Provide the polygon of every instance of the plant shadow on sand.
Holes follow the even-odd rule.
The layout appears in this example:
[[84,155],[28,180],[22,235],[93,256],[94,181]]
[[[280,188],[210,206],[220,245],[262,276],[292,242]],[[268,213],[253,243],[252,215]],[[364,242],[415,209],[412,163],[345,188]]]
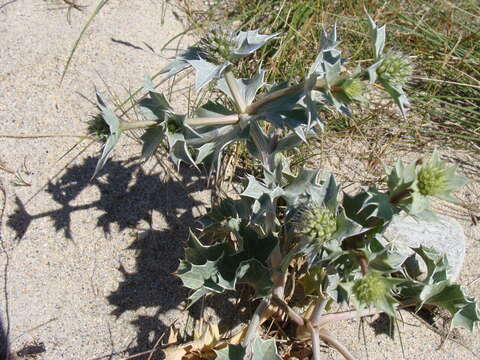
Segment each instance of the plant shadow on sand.
[[[121,265],[118,270],[123,274],[123,279],[116,290],[106,297],[108,302],[116,308],[111,313],[117,317],[128,311],[135,311],[141,308],[155,308],[156,314],[152,316],[139,315],[131,322],[137,328],[137,340],[135,345],[126,351],[131,355],[151,350],[160,336],[165,332],[170,324],[165,324],[159,319],[159,315],[171,309],[182,308],[188,294],[182,286],[180,279],[173,275],[183,254],[189,228],[195,221],[193,210],[206,204],[193,198],[191,194],[205,189],[206,181],[195,171],[188,169],[182,171],[183,182],[172,179],[163,182],[158,173],[147,174],[137,162],[126,164],[122,162],[110,160],[98,178],[89,181],[98,159],[90,157],[85,159],[82,164],[70,166],[62,177],[47,186],[46,190],[60,207],[55,210],[32,215],[27,212],[26,206],[17,198],[17,210],[8,218],[7,225],[15,231],[19,242],[25,234],[33,220],[45,217],[51,218],[57,231],[63,231],[67,238],[74,240],[71,227],[71,220],[75,212],[90,209],[100,210],[104,213],[98,218],[97,225],[108,235],[111,231],[112,225],[116,224],[120,231],[129,228],[133,228],[141,222],[151,223],[151,212],[159,212],[166,223],[162,230],[148,229],[142,234],[137,236],[127,249],[136,251],[136,267],[134,272],[127,272]],[[226,296],[211,298],[207,303],[223,321],[230,321],[235,312],[232,304]],[[86,204],[71,205],[83,190],[91,186],[97,187],[100,194],[99,199]],[[198,303],[189,310],[194,319],[199,317],[199,307]],[[136,357],[136,359],[148,359],[148,355]]]

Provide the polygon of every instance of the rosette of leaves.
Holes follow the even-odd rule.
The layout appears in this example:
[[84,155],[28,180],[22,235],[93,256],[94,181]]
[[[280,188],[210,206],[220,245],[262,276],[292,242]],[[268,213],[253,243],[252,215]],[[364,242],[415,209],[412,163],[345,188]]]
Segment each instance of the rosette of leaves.
[[277,239],[272,236],[263,237],[247,225],[241,224],[235,241],[226,237],[214,244],[207,246],[202,243],[202,237],[199,238],[191,232],[188,241],[188,246],[185,250],[185,259],[181,261],[176,273],[182,281],[184,286],[194,291],[189,298],[192,304],[205,295],[215,293],[221,293],[227,290],[234,290],[237,284],[247,284],[255,288],[255,297],[262,297],[268,295],[272,287],[271,272],[266,262],[272,250],[277,245]]

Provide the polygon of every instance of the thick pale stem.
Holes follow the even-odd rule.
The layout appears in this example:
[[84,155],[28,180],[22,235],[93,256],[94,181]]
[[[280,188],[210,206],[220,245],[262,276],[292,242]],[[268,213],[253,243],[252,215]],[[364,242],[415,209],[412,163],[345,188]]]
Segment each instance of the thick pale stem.
[[[278,90],[270,94],[247,106],[246,111],[247,114],[252,115],[256,114],[259,109],[263,106],[271,102],[279,99],[285,96],[291,95],[305,91],[305,83],[302,83]],[[314,89],[316,90],[320,90],[325,88],[326,84],[322,78],[316,81]]]
[[310,318],[311,323],[315,326],[319,323],[325,309],[325,307],[328,301],[328,298],[322,298],[317,301],[317,302],[311,315]]
[[[210,117],[188,118],[185,123],[192,126],[227,125],[231,125],[239,123],[239,114],[233,114],[217,117]],[[158,125],[159,123],[156,121],[149,120],[145,121],[127,122],[122,122],[121,125],[122,130],[130,130],[146,128]],[[76,135],[68,135],[71,136],[78,136]]]
[[361,317],[373,315],[382,312],[374,308],[368,309],[361,312],[356,310],[343,312],[341,313],[337,313],[327,314],[321,317],[316,325],[317,327],[321,327],[325,325],[330,322],[335,321],[349,320],[357,317]]
[[311,336],[312,344],[312,349],[313,355],[312,360],[321,360],[320,342],[318,330],[308,321],[307,322],[307,327],[310,332]]
[[[372,308],[360,312],[356,310],[334,313],[327,314],[321,317],[316,327],[320,328],[330,322],[335,321],[349,320],[354,318],[358,318],[383,313],[383,310],[379,310]],[[401,305],[396,309],[403,309],[411,307],[417,305],[417,301],[406,301],[401,303]]]
[[289,318],[299,326],[304,326],[305,322],[302,316],[301,316],[290,307],[285,301],[274,294],[272,297],[273,302],[279,306],[289,317]]
[[224,75],[224,77],[231,93],[235,101],[239,111],[242,114],[246,113],[247,106],[243,98],[240,93],[236,80],[231,70],[227,70]]
[[193,126],[207,126],[214,125],[212,126],[219,125],[230,125],[237,124],[239,121],[239,116],[238,114],[234,114],[232,115],[228,115],[220,117],[208,117],[192,118],[188,118],[186,121],[187,124]]
[[320,338],[326,343],[337,350],[346,360],[356,360],[354,356],[349,352],[347,348],[334,337],[329,331],[325,329],[322,329],[318,331]]
[[250,346],[256,334],[258,326],[259,326],[262,315],[266,310],[270,304],[270,296],[262,300],[255,311],[250,322],[248,329],[244,339],[242,343],[243,347],[246,349],[247,353],[251,352]]
[[141,129],[151,127],[159,124],[158,123],[157,121],[149,120],[144,121],[128,122],[122,121],[120,127],[122,131],[128,130]]
[[256,113],[260,107],[264,106],[268,103],[278,99],[285,96],[294,94],[302,92],[304,89],[304,84],[303,83],[286,88],[278,90],[264,97],[253,103],[246,108],[246,113],[252,115]]

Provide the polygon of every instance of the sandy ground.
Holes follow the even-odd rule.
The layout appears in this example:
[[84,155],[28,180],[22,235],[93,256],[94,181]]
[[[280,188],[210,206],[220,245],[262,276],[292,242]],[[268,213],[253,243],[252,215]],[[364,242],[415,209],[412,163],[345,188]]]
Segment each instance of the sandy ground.
[[[6,209],[2,231],[6,253],[2,253],[0,261],[2,276],[0,296],[1,320],[9,338],[11,351],[15,352],[35,342],[44,344],[47,351],[38,357],[45,360],[109,358],[111,353],[120,354],[110,358],[122,358],[153,347],[158,338],[174,320],[185,321],[178,309],[186,294],[173,274],[178,264],[187,225],[199,213],[208,196],[202,190],[205,186],[194,173],[185,172],[183,182],[173,181],[171,168],[167,172],[153,161],[141,166],[139,160],[123,161],[138,155],[139,149],[134,142],[125,138],[99,178],[89,183],[98,156],[99,144],[93,144],[66,168],[62,170],[88,143],[83,143],[61,158],[76,142],[76,138],[55,138],[24,140],[2,138],[0,142],[2,167],[13,172],[19,171],[30,186],[13,186],[16,177],[2,170],[0,175],[6,194]],[[112,0],[104,7],[86,34],[62,85],[60,78],[73,43],[98,1],[82,1],[86,11],[71,11],[71,26],[67,21],[67,12],[42,0],[20,0],[9,4],[2,0],[0,4],[0,109],[1,133],[85,133],[85,122],[95,109],[83,96],[94,100],[95,89],[111,100],[105,83],[122,99],[131,91],[141,86],[145,74],[153,75],[166,64],[166,58],[174,55],[173,51],[159,52],[165,43],[185,29],[173,12],[179,12],[172,2],[135,0],[123,1]],[[173,94],[173,104],[184,110],[186,101],[183,95]],[[169,46],[184,48],[192,40],[182,37]],[[134,227],[153,229],[141,237]],[[133,47],[119,43],[128,41]],[[150,51],[145,42],[157,52]]]
[[[28,345],[44,343],[45,351],[36,358],[46,360],[123,359],[152,347],[167,327],[175,321],[182,324],[188,319],[182,308],[186,293],[172,273],[177,267],[188,225],[203,211],[209,197],[203,180],[195,172],[183,171],[181,182],[176,181],[164,158],[144,164],[132,157],[140,151],[133,140],[124,139],[98,179],[88,182],[97,161],[99,147],[96,143],[80,154],[87,143],[83,143],[64,156],[75,143],[75,138],[24,139],[2,138],[0,142],[1,179],[6,195],[0,197],[6,204],[1,231],[3,246],[1,257],[0,306],[4,337],[8,337],[11,351],[15,353]],[[59,82],[69,51],[97,1],[83,0],[86,12],[72,11],[69,25],[66,10],[52,10],[52,6],[41,0],[0,0],[0,133],[83,133],[88,115],[94,113],[94,108],[83,96],[93,100],[95,88],[110,99],[105,83],[123,100],[131,90],[141,86],[144,74],[155,74],[166,62],[164,57],[174,55],[171,51],[159,52],[166,42],[185,28],[178,20],[173,0],[165,4],[159,0],[113,0],[100,12],[81,44],[62,86]],[[406,359],[474,359],[474,355],[462,345],[448,340],[440,351],[441,337],[411,315],[402,312],[404,323],[399,324]],[[384,318],[365,322],[368,357],[356,322],[345,323],[331,329],[361,359],[402,359],[399,331],[392,340],[384,332],[387,327]],[[479,276],[477,261],[480,254],[479,231],[462,215],[462,222],[468,239],[466,264],[459,280],[468,285]],[[480,343],[475,335],[460,332],[457,339],[476,352],[480,352]],[[227,302],[215,305],[212,311],[232,315],[231,305]],[[185,95],[173,94],[173,104],[185,109]],[[192,39],[181,38],[169,46],[184,48]],[[15,186],[19,181],[13,174],[18,171],[29,186]],[[475,283],[468,287],[472,294],[480,297],[479,286]],[[339,354],[325,348],[326,358],[339,359]],[[462,197],[471,196],[466,188]]]

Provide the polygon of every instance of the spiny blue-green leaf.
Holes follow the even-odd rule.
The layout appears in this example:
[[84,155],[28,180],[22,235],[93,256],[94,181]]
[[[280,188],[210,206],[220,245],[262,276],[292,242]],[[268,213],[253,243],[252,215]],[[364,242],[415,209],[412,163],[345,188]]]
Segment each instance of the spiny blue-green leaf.
[[245,348],[241,345],[233,345],[229,344],[224,348],[220,350],[215,350],[216,356],[217,354],[216,360],[244,360],[245,352]]
[[[262,227],[266,223],[265,218],[271,216],[274,220],[277,225],[279,225],[278,219],[276,217],[276,210],[275,205],[277,199],[284,194],[283,189],[277,186],[276,188],[267,192],[263,194],[257,199],[255,201],[252,207],[252,212],[253,214],[252,219],[252,223],[256,224]],[[272,230],[272,229],[265,228],[264,230],[268,232]]]
[[208,280],[218,273],[218,261],[208,261],[202,265],[197,265],[181,260],[179,266],[177,270],[177,274],[182,281],[184,286],[196,290],[202,288],[205,284],[206,280]]
[[420,248],[415,248],[411,249],[424,261],[427,269],[426,280],[422,281],[428,284],[432,284],[436,282],[443,281],[448,279],[448,273],[449,267],[448,260],[445,254],[441,254],[433,248],[422,246],[418,247]]
[[319,195],[318,195],[322,187],[317,184],[317,178],[319,171],[302,168],[299,172],[296,178],[292,179],[288,185],[284,187],[284,197],[289,205],[295,206],[302,202],[308,201],[312,196],[315,197],[314,201],[320,204],[323,202],[323,198],[320,199]]
[[110,130],[110,134],[106,141],[104,145],[102,154],[96,166],[92,179],[95,177],[105,164],[108,158],[111,154],[121,135],[120,120],[112,110],[107,106],[98,93],[97,94],[97,98],[98,104],[101,109],[103,118],[108,125]]
[[205,287],[201,287],[193,292],[188,298],[189,302],[187,309],[189,308],[197,301],[205,295],[209,294],[211,291]]
[[303,141],[307,142],[306,135],[308,124],[308,115],[305,109],[301,108],[286,111],[268,112],[265,114],[266,120],[270,122],[278,128],[282,129],[287,128],[294,131],[297,136]]
[[238,266],[236,277],[238,279],[238,283],[242,283],[250,285],[255,291],[255,297],[258,298],[268,296],[271,292],[273,284],[271,278],[270,270],[260,262],[254,258],[250,260],[244,261]]
[[451,322],[451,326],[455,328],[463,328],[468,330],[473,331],[480,320],[480,311],[477,304],[473,298],[467,297],[466,296],[467,304],[464,306],[454,314]]
[[363,233],[368,230],[362,226],[346,216],[343,209],[339,209],[336,219],[337,224],[337,228],[336,232],[332,235],[332,240],[337,240],[340,242],[347,238]]
[[370,31],[370,36],[372,43],[373,50],[373,54],[375,58],[379,58],[382,54],[385,45],[386,33],[386,29],[385,25],[378,27],[374,20],[370,16],[367,11],[365,11],[369,23]]
[[322,202],[326,207],[332,211],[336,211],[338,204],[338,193],[340,188],[337,184],[333,175],[332,174],[328,174],[323,182],[320,190],[312,192],[312,200],[318,203]]
[[394,215],[400,212],[400,209],[391,203],[391,199],[389,195],[385,193],[381,192],[374,188],[369,188],[368,193],[369,197],[368,198],[363,205],[362,210],[367,208],[373,205],[374,209],[370,216],[374,216],[383,220],[387,222],[391,221]]
[[264,340],[258,336],[253,340],[252,345],[252,355],[251,360],[283,360],[278,354],[276,344],[274,339],[270,339]]
[[278,34],[265,35],[259,34],[258,30],[240,31],[235,39],[236,47],[232,52],[235,56],[242,57],[251,54],[267,43],[270,40],[276,37]]
[[[305,90],[302,88],[298,88],[298,90],[289,94],[268,102],[258,108],[256,113],[258,114],[279,113],[292,110],[299,102],[305,95]],[[274,92],[288,87],[288,83],[283,83],[271,88],[264,96],[265,97]]]
[[192,65],[187,61],[194,60],[198,60],[203,53],[199,47],[190,47],[179,55],[171,62],[161,70],[161,73],[167,73],[166,78],[167,79],[190,67]]
[[308,124],[308,129],[310,129],[317,124],[323,129],[324,125],[319,116],[318,107],[316,103],[313,98],[312,93],[315,87],[318,76],[317,74],[310,74],[305,83],[304,91],[305,95],[304,100],[307,114]]
[[324,70],[325,69],[324,77],[328,84],[332,84],[338,79],[341,72],[341,61],[339,60],[332,64],[328,62],[325,62]]
[[164,95],[160,93],[153,91],[149,91],[149,97],[141,99],[139,103],[139,108],[141,112],[144,117],[150,120],[154,120],[165,121],[170,114],[172,113],[172,109]]
[[251,202],[244,198],[235,200],[233,199],[227,198],[221,201],[219,206],[215,207],[208,213],[200,218],[198,221],[202,226],[204,233],[212,232],[213,231],[218,233],[223,231],[233,232],[238,234],[240,230],[240,224],[244,221],[248,223],[251,215]]
[[367,70],[369,81],[370,84],[374,84],[378,78],[377,69],[382,63],[384,59],[380,59],[380,60],[371,65],[367,68]]
[[161,143],[165,136],[165,132],[163,127],[152,127],[147,129],[140,139],[143,141],[142,153],[142,157],[146,159],[150,158],[155,152],[158,147]]
[[225,115],[229,115],[233,114],[233,112],[220,103],[211,101],[208,101],[208,102],[199,108],[196,112],[197,116],[200,117],[220,117]]
[[322,32],[319,52],[314,62],[310,68],[308,75],[310,76],[315,73],[323,76],[325,70],[324,66],[326,62],[327,63],[334,64],[339,60],[341,52],[336,48],[339,43],[337,39],[336,25],[334,25],[333,30],[329,33],[324,30]]
[[169,145],[170,151],[170,156],[172,160],[178,168],[180,166],[181,160],[188,164],[192,164],[192,165],[196,166],[196,164],[192,157],[188,148],[187,143],[185,139],[183,134],[179,133],[174,133],[172,134],[167,132],[167,137]]
[[399,108],[404,118],[406,117],[406,108],[410,103],[403,90],[400,85],[394,84],[390,82],[381,80],[381,82],[384,87],[385,91],[390,95]]
[[[241,79],[235,79],[238,88],[241,96],[244,100],[247,105],[251,104],[255,98],[258,91],[261,88],[265,85],[264,80],[264,76],[266,71],[259,68],[256,74],[250,79],[243,78]],[[230,89],[224,78],[220,78],[216,87],[227,95],[231,99],[235,101],[235,99],[231,93]]]
[[253,176],[247,174],[248,184],[247,186],[241,195],[243,196],[250,197],[254,199],[257,199],[265,193],[271,192],[269,188],[259,181]]
[[387,173],[387,183],[389,191],[391,197],[393,197],[397,194],[401,193],[412,186],[416,179],[416,169],[415,162],[405,165],[402,160],[398,160],[394,167]]
[[278,243],[278,239],[271,234],[264,237],[259,235],[257,232],[250,227],[242,226],[240,231],[240,235],[242,240],[242,244],[243,250],[248,258],[255,258],[265,265],[273,250]]
[[452,326],[457,327],[462,327],[468,330],[472,331],[480,319],[478,306],[471,297],[468,297],[461,286],[457,284],[452,284],[447,280],[431,285],[425,286],[420,295],[420,299],[423,303],[440,306],[448,310],[452,316]]
[[188,246],[185,250],[185,259],[193,264],[198,265],[204,264],[208,261],[218,261],[227,250],[227,245],[224,243],[219,243],[212,245],[207,246],[202,244],[199,238],[190,230],[188,241]]
[[391,273],[399,271],[401,266],[406,260],[406,255],[402,254],[387,246],[387,242],[379,234],[377,237],[373,238],[367,246],[368,250],[364,253],[368,260],[368,267],[378,271]]
[[283,152],[297,148],[304,140],[304,139],[295,132],[296,133],[291,133],[280,139],[277,144],[275,148],[275,153],[283,153]]
[[228,62],[218,65],[213,64],[201,58],[193,60],[187,60],[190,65],[195,69],[196,73],[196,90],[198,91],[206,85],[213,80],[216,80],[220,78],[224,70],[230,65]]

